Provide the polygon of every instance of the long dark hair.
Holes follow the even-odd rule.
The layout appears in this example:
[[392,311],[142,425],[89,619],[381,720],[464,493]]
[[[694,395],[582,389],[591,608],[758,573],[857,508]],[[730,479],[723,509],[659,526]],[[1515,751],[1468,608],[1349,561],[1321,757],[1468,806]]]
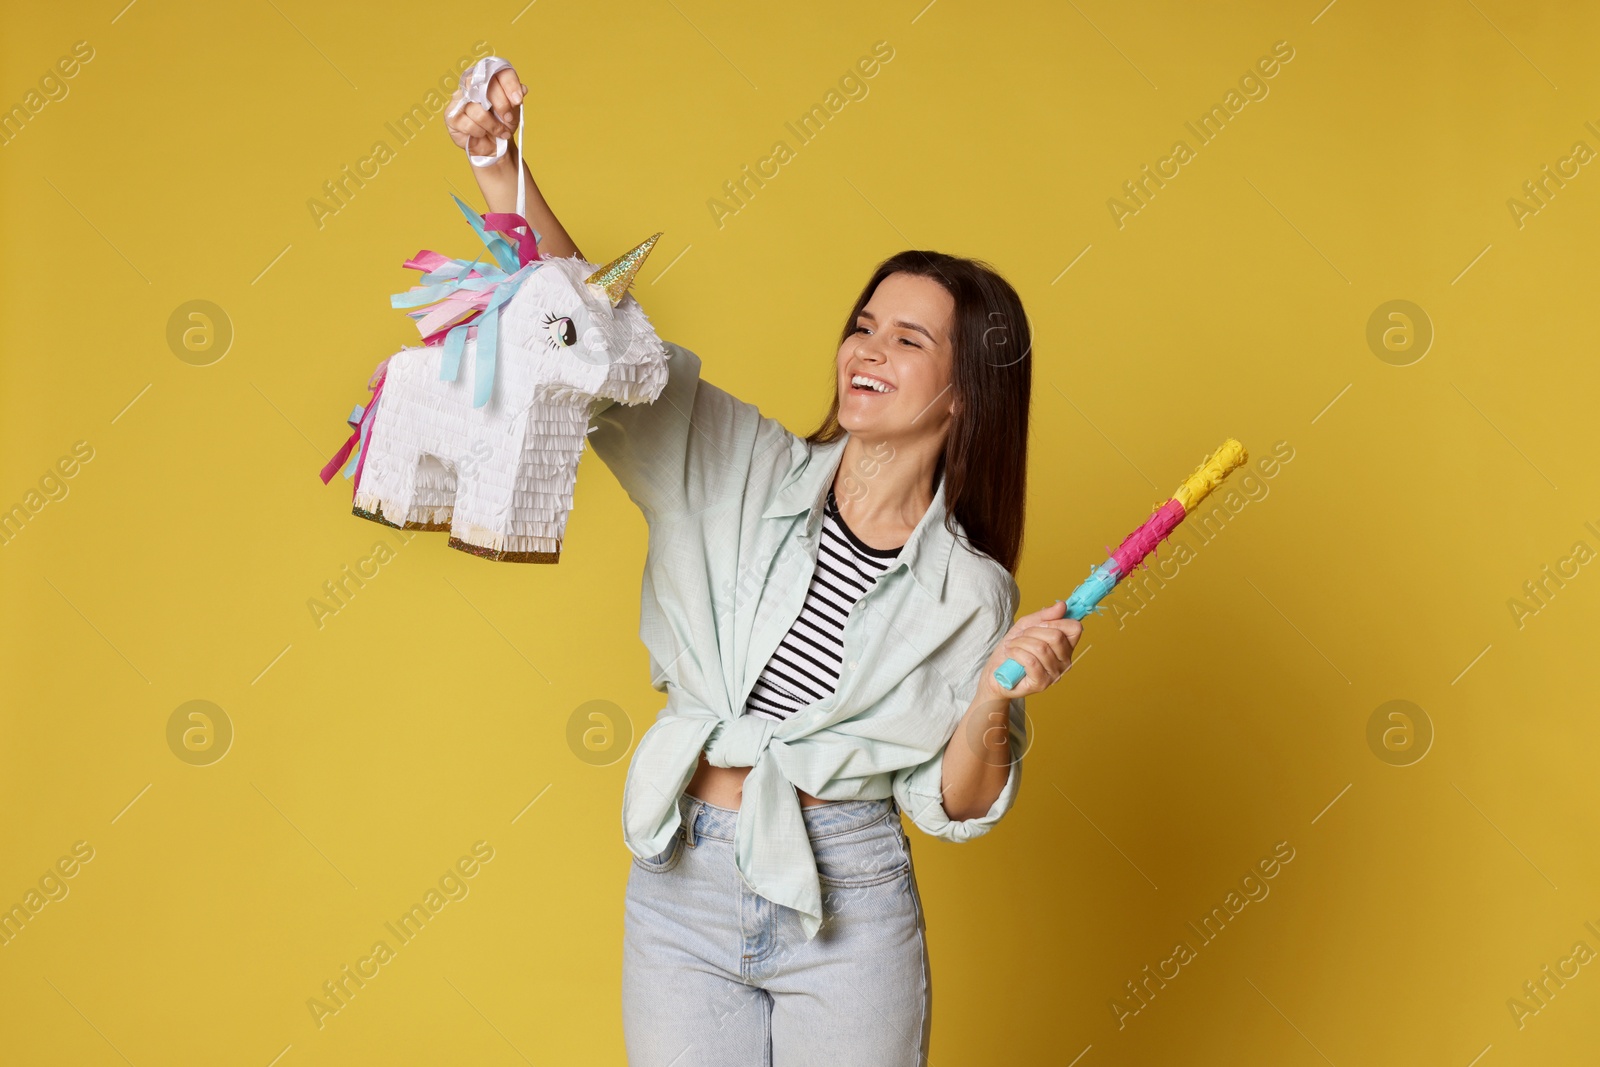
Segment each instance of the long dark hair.
[[[931,251],[907,249],[881,262],[867,283],[846,320],[839,343],[843,345],[880,282],[897,271],[938,281],[954,299],[954,353],[951,386],[960,401],[934,472],[932,489],[944,475],[948,530],[951,517],[964,529],[968,543],[1015,574],[1021,551],[1024,519],[1031,375],[1031,331],[1019,296],[1011,285],[985,262]],[[830,407],[820,426],[805,439],[814,444],[833,442],[845,434],[838,421],[837,368],[829,365]]]

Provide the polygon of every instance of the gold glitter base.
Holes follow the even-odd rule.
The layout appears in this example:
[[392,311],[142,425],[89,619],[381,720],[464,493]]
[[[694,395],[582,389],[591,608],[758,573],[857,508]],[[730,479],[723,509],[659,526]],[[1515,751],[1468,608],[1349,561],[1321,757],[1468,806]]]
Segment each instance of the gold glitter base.
[[354,506],[352,512],[355,516],[367,519],[394,528],[402,528],[399,524],[395,524],[382,516],[381,506],[376,512],[367,510],[359,506]]
[[376,512],[369,511],[358,506],[353,506],[352,513],[357,516],[375,521],[392,528],[440,532],[447,532],[452,529],[451,524],[447,523],[424,523],[411,521],[403,524],[396,524],[384,517],[380,506]]
[[[492,561],[520,563],[554,564],[559,562],[560,552],[530,551],[504,551],[473,544],[452,535],[448,540],[448,546]],[[452,528],[449,523],[430,523],[408,522],[403,525],[396,524],[384,517],[380,505],[376,511],[371,511],[355,505],[351,511],[355,515],[393,528],[441,532],[449,532]]]
[[449,547],[461,550],[489,560],[519,563],[536,563],[553,564],[559,562],[560,552],[526,551],[503,551],[472,544],[453,536],[447,542]]

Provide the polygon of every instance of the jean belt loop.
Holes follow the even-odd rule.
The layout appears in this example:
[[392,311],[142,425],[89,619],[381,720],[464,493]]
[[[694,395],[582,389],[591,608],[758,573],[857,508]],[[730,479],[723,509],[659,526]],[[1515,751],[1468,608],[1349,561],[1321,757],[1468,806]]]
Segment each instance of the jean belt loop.
[[683,820],[684,841],[687,847],[692,848],[696,846],[695,823],[701,810],[703,810],[703,803],[697,799],[692,799]]

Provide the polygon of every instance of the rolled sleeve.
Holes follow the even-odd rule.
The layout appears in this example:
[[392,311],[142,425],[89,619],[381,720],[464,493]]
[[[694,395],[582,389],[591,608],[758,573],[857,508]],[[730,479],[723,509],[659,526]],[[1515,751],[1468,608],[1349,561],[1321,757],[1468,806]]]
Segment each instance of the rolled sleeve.
[[985,815],[965,820],[954,820],[949,817],[942,803],[942,765],[948,742],[934,757],[923,763],[897,771],[893,778],[893,794],[900,806],[920,829],[931,836],[961,843],[985,834],[1013,807],[1020,788],[1022,761],[1025,743],[1024,698],[1014,698],[1009,702],[1008,731],[1012,762],[1007,779],[998,797]]
[[[1008,702],[1008,737],[1011,761],[1007,779],[998,797],[984,815],[966,820],[952,820],[943,806],[942,765],[950,740],[929,760],[896,772],[892,781],[894,797],[918,827],[932,836],[953,841],[965,841],[986,834],[1013,806],[1020,788],[1022,758],[1027,749],[1025,698],[1015,697]],[[971,692],[976,693],[978,675],[1011,627],[1021,596],[1012,575],[1002,571],[1004,576],[992,602],[996,613],[986,639],[974,654],[976,664],[969,675],[974,679]],[[972,702],[958,703],[951,741]]]

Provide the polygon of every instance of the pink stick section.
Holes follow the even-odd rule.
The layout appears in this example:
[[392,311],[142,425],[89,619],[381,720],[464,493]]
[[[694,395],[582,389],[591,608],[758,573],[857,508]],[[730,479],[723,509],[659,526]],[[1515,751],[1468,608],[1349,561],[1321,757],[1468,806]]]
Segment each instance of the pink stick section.
[[1177,499],[1170,499],[1153,513],[1147,521],[1125,539],[1112,555],[1110,560],[1116,565],[1118,581],[1124,578],[1151,553],[1185,518],[1185,509]]

